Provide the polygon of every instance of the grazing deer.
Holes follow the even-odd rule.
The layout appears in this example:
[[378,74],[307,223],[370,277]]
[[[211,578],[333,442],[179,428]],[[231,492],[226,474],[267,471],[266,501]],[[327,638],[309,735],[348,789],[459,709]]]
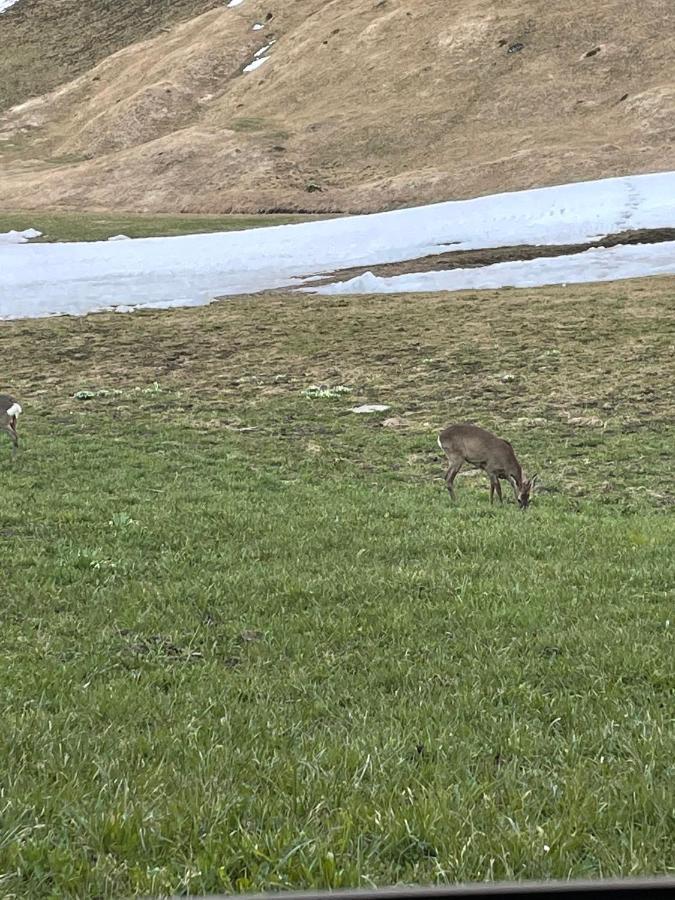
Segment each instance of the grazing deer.
[[0,429],[6,431],[9,435],[13,444],[13,453],[16,453],[18,446],[18,437],[16,427],[18,416],[22,413],[22,408],[19,403],[9,396],[0,394]]
[[523,509],[527,508],[537,475],[529,479],[525,478],[511,444],[482,428],[469,424],[450,425],[439,434],[438,443],[448,458],[449,464],[445,480],[450,495],[454,499],[453,481],[465,462],[486,472],[490,480],[490,502],[493,503],[495,492],[501,504],[502,498],[500,479],[506,479],[511,483],[519,506]]

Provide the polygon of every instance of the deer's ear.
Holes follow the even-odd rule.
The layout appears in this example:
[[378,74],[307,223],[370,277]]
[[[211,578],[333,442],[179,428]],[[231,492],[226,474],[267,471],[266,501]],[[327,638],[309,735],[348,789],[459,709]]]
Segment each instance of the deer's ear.
[[538,476],[538,473],[537,473],[531,477],[530,482],[530,487],[531,489],[534,488],[535,482]]
[[517,490],[518,486],[515,476],[509,474],[508,479],[512,486]]

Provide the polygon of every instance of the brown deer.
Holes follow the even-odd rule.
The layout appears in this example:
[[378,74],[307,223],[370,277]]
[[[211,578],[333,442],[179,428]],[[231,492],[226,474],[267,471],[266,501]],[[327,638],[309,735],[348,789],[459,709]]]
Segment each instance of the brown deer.
[[486,472],[490,481],[490,502],[493,503],[495,492],[501,504],[502,498],[500,479],[507,479],[514,489],[515,497],[521,509],[527,508],[537,475],[529,479],[525,478],[511,444],[482,428],[469,424],[450,425],[439,434],[438,443],[448,458],[449,464],[445,479],[450,496],[454,499],[453,481],[465,462]]
[[8,433],[13,443],[13,453],[16,453],[18,446],[18,438],[16,426],[18,417],[22,411],[21,405],[11,397],[7,395],[0,394],[0,429]]

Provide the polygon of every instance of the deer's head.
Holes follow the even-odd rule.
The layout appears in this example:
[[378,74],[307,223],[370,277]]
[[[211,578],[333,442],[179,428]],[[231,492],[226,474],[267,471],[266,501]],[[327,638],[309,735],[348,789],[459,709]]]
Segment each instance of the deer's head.
[[535,482],[538,476],[535,474],[529,479],[523,478],[520,485],[516,487],[517,493],[517,501],[521,509],[526,509],[530,502],[532,492],[533,494]]

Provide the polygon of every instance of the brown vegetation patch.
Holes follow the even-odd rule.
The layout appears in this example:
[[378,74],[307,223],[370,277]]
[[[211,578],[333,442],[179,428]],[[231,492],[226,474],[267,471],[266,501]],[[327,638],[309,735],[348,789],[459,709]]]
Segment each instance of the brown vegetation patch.
[[[661,0],[645,0],[637,17],[629,0],[606,0],[589,14],[579,1],[563,4],[486,4],[478,0],[453,5],[444,0],[406,0],[377,4],[369,0],[271,0],[263,5],[253,0],[232,9],[210,0],[177,0],[160,4],[24,0],[3,14],[3,72],[8,76],[0,102],[1,207],[11,208],[119,209],[155,212],[267,212],[272,211],[361,212],[539,186],[673,168],[675,98],[669,66],[675,51],[675,9]],[[254,53],[274,37],[268,61],[255,72],[242,72]],[[6,107],[31,95],[35,98],[18,110]],[[251,29],[269,13],[272,17],[260,32]]]
[[675,228],[655,229],[636,229],[606,236],[595,241],[580,244],[560,245],[521,245],[471,250],[448,251],[411,260],[341,269],[313,282],[313,286],[336,282],[346,281],[370,270],[375,276],[388,277],[411,273],[478,267],[499,263],[575,254],[598,248],[607,248],[620,245],[656,243],[675,240]]

